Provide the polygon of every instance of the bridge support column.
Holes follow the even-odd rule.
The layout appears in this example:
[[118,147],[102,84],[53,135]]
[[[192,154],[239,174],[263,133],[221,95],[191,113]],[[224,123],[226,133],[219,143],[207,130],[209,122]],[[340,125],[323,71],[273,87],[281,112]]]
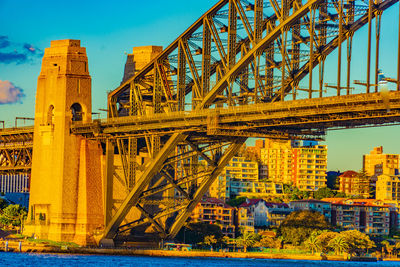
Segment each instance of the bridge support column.
[[94,242],[93,236],[95,228],[104,222],[103,217],[101,166],[101,152],[100,145],[93,141],[86,141],[83,137],[72,135],[70,129],[72,123],[87,122],[91,121],[91,78],[88,71],[88,62],[85,48],[81,47],[79,40],[59,40],[51,42],[51,47],[45,50],[41,71],[38,81],[36,100],[34,136],[29,212],[25,230],[26,234],[57,241],[74,241],[84,245]]
[[104,221],[102,200],[102,185],[99,179],[101,176],[101,170],[99,167],[101,163],[102,150],[100,145],[97,141],[93,141],[82,139],[81,143],[78,184],[77,207],[77,214],[75,231],[74,242],[78,244],[89,244],[94,242],[94,235],[101,234],[97,231],[102,230]]

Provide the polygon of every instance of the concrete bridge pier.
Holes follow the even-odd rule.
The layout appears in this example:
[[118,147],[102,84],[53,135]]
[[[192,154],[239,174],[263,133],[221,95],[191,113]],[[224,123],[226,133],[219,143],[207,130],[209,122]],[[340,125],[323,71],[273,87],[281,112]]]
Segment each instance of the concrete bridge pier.
[[89,141],[80,136],[72,135],[70,129],[72,123],[87,122],[91,121],[91,79],[88,69],[88,61],[85,48],[81,47],[79,40],[58,40],[51,42],[51,47],[46,49],[43,59],[41,72],[38,81],[36,100],[31,185],[28,220],[25,226],[25,234],[57,241],[72,241],[82,245],[93,244],[96,230],[104,227],[103,210],[101,164],[102,151],[100,144],[96,141]]

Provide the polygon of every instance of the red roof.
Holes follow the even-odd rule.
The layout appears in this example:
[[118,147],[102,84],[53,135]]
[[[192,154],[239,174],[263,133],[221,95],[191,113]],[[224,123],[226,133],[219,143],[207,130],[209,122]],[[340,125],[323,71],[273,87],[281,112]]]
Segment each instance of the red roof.
[[260,201],[265,201],[262,199],[246,199],[246,202],[243,203],[239,206],[242,207],[247,207],[252,206],[256,204]]
[[280,203],[266,202],[266,206],[269,207],[273,207],[275,204],[275,206],[289,208],[289,205],[285,203]]
[[[325,198],[322,200],[330,202],[333,204],[340,205],[355,206],[359,206],[378,207],[391,207],[391,206],[384,203],[382,205],[378,205],[376,202],[380,200],[372,199],[358,199],[340,198]],[[352,204],[348,203],[344,203],[348,200],[350,200],[353,202]]]
[[324,198],[321,200],[333,203],[340,202],[347,199],[348,198]]
[[231,206],[227,204],[223,201],[219,199],[215,198],[207,198],[202,200],[201,199],[200,204],[211,204],[223,206],[225,208],[232,208]]
[[345,171],[344,173],[339,176],[339,177],[343,177],[350,178],[357,176],[358,174],[357,172],[350,170],[349,171]]
[[263,201],[267,207],[273,207],[274,205],[278,207],[284,207],[289,208],[289,206],[285,203],[280,203],[266,202],[265,200],[261,199],[247,199],[246,202],[242,203],[239,207],[244,208],[252,206],[257,204],[258,202]]
[[328,201],[326,201],[314,199],[302,199],[304,200],[299,200],[291,201],[291,203],[331,203]]

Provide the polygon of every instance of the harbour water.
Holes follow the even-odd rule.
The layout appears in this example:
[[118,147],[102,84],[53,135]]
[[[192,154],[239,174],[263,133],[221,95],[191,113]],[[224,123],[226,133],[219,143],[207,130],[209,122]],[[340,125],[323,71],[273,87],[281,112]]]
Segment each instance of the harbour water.
[[368,266],[400,266],[400,262],[388,262],[390,261],[369,263],[365,262],[345,262],[323,261],[310,261],[288,260],[258,259],[235,259],[213,258],[172,258],[150,257],[120,256],[83,255],[55,254],[35,254],[13,253],[0,253],[0,266],[10,266],[14,267],[23,266],[86,266],[96,266],[100,267],[105,266],[130,266],[139,267],[143,266],[181,267],[221,267],[225,266],[238,267],[254,267],[258,266],[285,267],[297,267],[306,266],[317,267],[321,266],[326,267],[334,267],[338,266],[343,267],[358,266],[356,267]]

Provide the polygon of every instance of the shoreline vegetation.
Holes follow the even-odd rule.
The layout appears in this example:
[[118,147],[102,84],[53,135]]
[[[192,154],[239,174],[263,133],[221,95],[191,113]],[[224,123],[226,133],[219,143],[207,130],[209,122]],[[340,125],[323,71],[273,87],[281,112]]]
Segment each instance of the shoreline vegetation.
[[369,236],[356,230],[346,230],[338,231],[330,226],[323,215],[317,212],[309,211],[295,211],[285,218],[278,228],[258,233],[252,233],[241,229],[242,235],[235,238],[224,236],[219,225],[200,222],[188,223],[178,234],[174,243],[165,243],[161,242],[160,249],[157,243],[153,244],[137,244],[130,242],[126,242],[120,247],[115,248],[103,247],[81,247],[74,243],[43,240],[19,234],[20,229],[5,231],[0,230],[0,251],[10,252],[43,253],[85,254],[158,257],[215,258],[272,259],[295,260],[302,260],[357,261],[375,261],[379,260],[400,261],[397,257],[400,249],[400,239],[371,240]]
[[[121,248],[92,248],[80,247],[64,245],[51,245],[44,241],[43,243],[36,243],[23,240],[4,240],[0,242],[0,252],[6,252],[6,241],[7,243],[7,252],[34,253],[40,253],[82,255],[98,255],[121,256],[136,256],[159,257],[173,257],[196,258],[206,257],[207,258],[232,258],[255,259],[272,259],[295,260],[306,260],[317,261],[321,260],[336,261],[347,261],[347,255],[328,255],[306,254],[286,253],[284,249],[280,252],[236,252],[214,251],[198,251],[194,250],[190,251],[176,251],[157,249],[143,249]],[[383,258],[382,261],[400,261],[400,258]]]

